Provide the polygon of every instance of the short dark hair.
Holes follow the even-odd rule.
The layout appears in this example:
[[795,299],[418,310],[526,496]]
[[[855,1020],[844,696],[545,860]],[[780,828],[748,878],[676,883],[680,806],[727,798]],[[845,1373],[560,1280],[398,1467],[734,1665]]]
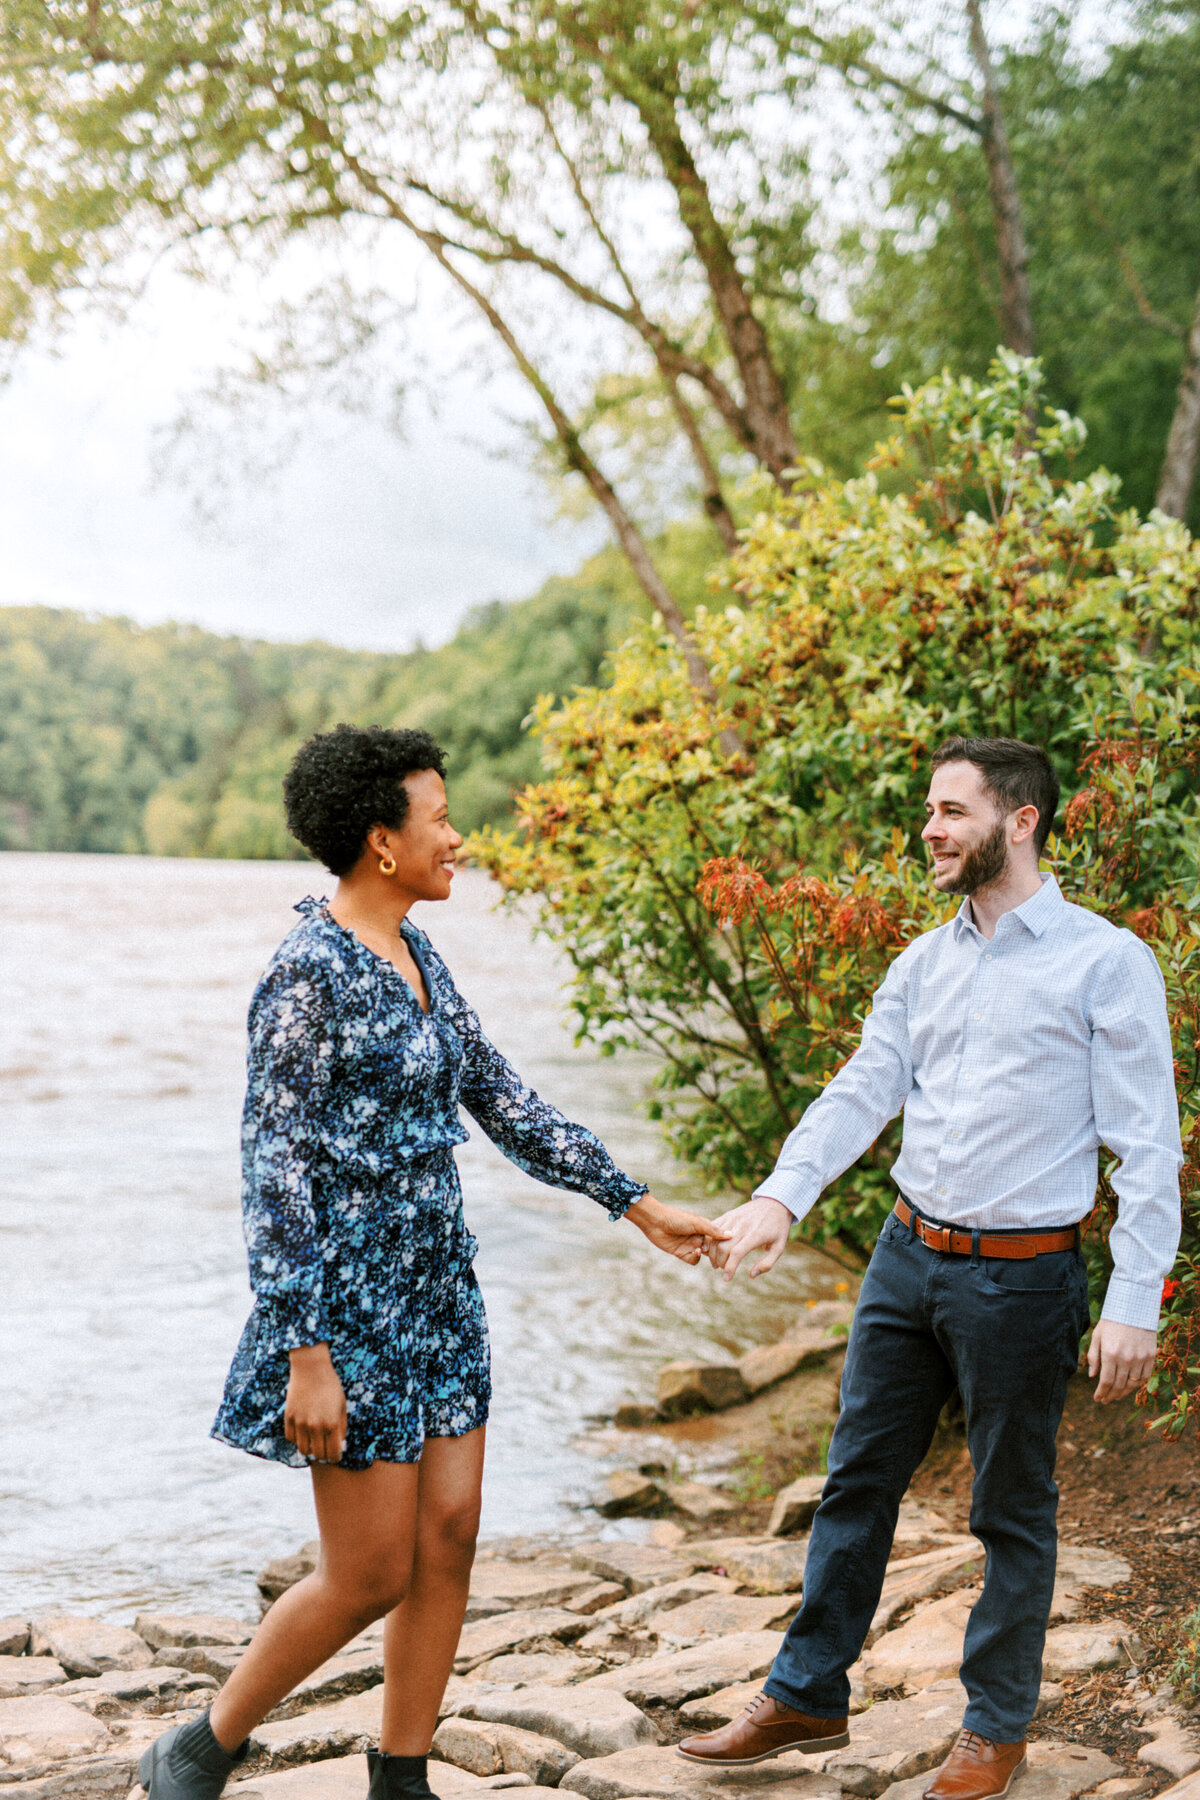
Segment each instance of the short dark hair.
[[1048,756],[1040,746],[1009,738],[982,738],[957,736],[945,740],[934,753],[931,765],[935,769],[952,762],[967,761],[980,770],[987,790],[1006,814],[1028,805],[1034,805],[1039,813],[1034,843],[1040,857],[1053,825],[1059,801],[1060,786]]
[[430,769],[445,777],[445,754],[429,734],[420,730],[354,726],[342,723],[329,732],[312,736],[298,751],[283,782],[288,830],[311,855],[339,877],[349,872],[361,857],[369,829],[377,823],[398,830],[406,818],[409,802],[404,780],[408,775]]

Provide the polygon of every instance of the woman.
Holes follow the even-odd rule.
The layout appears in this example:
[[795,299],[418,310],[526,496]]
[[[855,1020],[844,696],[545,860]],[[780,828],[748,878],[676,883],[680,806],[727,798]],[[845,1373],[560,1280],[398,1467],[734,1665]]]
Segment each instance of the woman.
[[466,1137],[457,1112],[460,1101],[510,1159],[545,1182],[587,1194],[668,1252],[693,1265],[720,1235],[703,1217],[662,1205],[614,1165],[598,1139],[537,1098],[492,1046],[426,936],[406,918],[413,902],[448,899],[460,837],[448,821],[442,752],[425,732],[342,726],[303,745],[284,783],[291,833],[339,879],[333,901],[302,901],[302,919],[276,952],[251,1001],[248,1091],[243,1123],[244,1212],[255,1304],[234,1359],[213,1435],[253,1454],[311,1470],[321,1546],[316,1570],[275,1602],[208,1714],[157,1739],[138,1769],[150,1800],[214,1800],[245,1753],[248,1734],[293,1687],[375,1619],[386,1616],[384,1706],[379,1752],[370,1753],[370,1800],[416,1800],[429,1795],[425,1762],[463,1621],[477,1528],[490,1383],[486,1326],[452,1151]]

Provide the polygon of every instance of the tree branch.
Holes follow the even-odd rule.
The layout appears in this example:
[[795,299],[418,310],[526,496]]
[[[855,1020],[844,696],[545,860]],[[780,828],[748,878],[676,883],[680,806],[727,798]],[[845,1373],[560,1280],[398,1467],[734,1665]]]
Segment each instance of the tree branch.
[[1200,291],[1196,303],[1187,338],[1175,409],[1170,428],[1156,495],[1156,506],[1166,514],[1182,521],[1186,519],[1195,480],[1200,442]]

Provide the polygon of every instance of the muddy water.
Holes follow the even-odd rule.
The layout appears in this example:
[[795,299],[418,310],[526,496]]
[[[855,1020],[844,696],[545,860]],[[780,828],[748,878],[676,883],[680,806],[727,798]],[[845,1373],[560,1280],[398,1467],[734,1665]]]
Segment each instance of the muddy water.
[[[260,968],[293,921],[293,901],[328,884],[309,865],[8,854],[0,865],[0,1614],[53,1607],[127,1616],[146,1603],[246,1609],[253,1569],[313,1531],[308,1478],[216,1445],[206,1436],[231,1352],[249,1305],[239,1219],[237,1149],[246,1004]],[[492,1330],[496,1382],[485,1496],[485,1531],[597,1530],[596,1515],[578,1511],[604,1466],[576,1440],[587,1417],[650,1389],[659,1362],[694,1352],[741,1348],[779,1332],[804,1298],[830,1292],[836,1270],[795,1252],[760,1283],[731,1288],[656,1255],[630,1227],[612,1226],[591,1202],[542,1187],[507,1163],[476,1128],[458,1156]],[[493,910],[494,892],[482,874],[465,872],[448,903],[416,912],[499,1045],[540,1092],[602,1134],[617,1160],[666,1198],[689,1199],[688,1181],[638,1110],[649,1070],[638,1058],[605,1058],[572,1042],[561,993],[564,970],[521,918]]]

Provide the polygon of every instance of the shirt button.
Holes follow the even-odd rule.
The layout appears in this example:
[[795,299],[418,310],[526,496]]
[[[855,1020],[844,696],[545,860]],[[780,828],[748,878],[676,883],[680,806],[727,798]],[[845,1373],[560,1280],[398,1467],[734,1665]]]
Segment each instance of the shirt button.
[[944,1196],[947,1192],[946,1186],[940,1186],[938,1189],[938,1194]]
[[972,1077],[970,1073],[965,1073],[963,1076],[963,1080],[967,1082],[971,1081]]
[[951,1137],[955,1139],[961,1138],[961,1132],[956,1129],[951,1132]]
[[974,1020],[979,1021],[982,1016],[980,1012],[975,1012],[973,1015]]
[[985,960],[993,960],[993,953],[986,953]]

